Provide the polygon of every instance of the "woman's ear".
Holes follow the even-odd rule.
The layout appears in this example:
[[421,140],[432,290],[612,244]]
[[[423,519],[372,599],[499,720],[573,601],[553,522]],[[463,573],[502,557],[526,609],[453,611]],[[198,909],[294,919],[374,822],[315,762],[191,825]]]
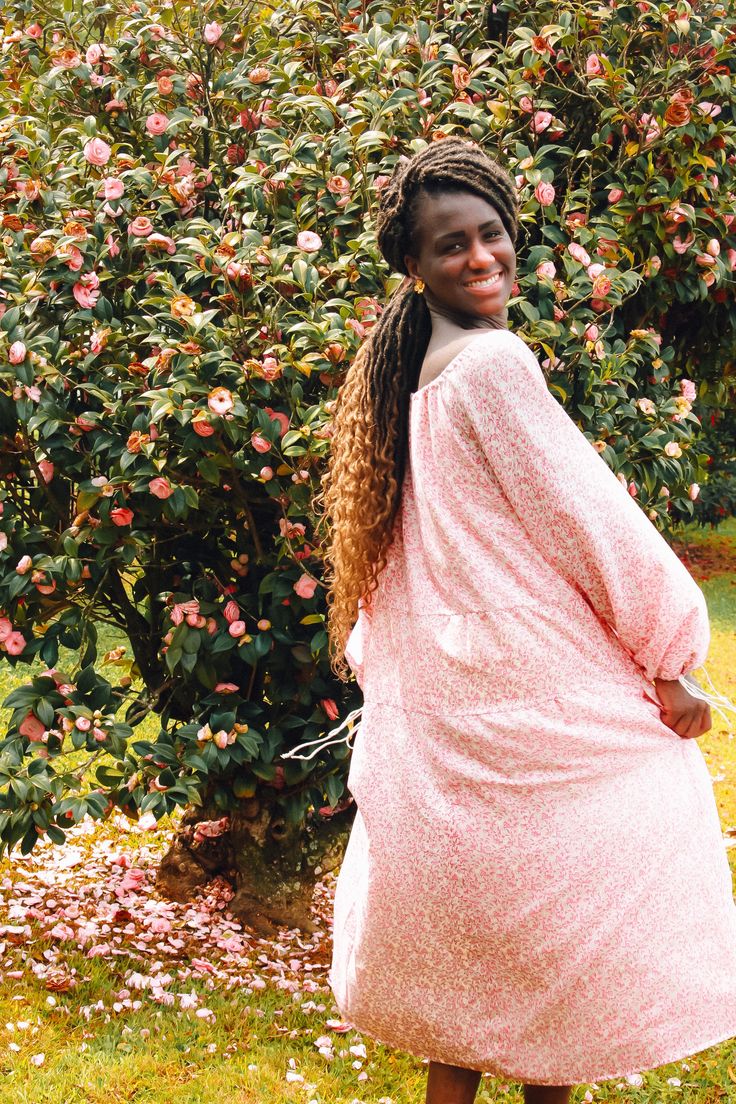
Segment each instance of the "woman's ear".
[[418,266],[416,259],[409,256],[410,255],[405,255],[404,260],[408,274],[415,279],[419,277]]

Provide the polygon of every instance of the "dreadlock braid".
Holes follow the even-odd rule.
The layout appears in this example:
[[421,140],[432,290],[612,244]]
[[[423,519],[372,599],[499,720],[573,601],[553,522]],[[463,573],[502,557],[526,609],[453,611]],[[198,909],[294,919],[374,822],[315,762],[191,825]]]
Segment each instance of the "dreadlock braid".
[[[406,280],[391,298],[351,364],[334,406],[330,456],[314,506],[324,508],[324,519],[329,518],[329,531],[320,546],[326,568],[329,645],[332,671],[345,682],[350,674],[343,652],[357,615],[359,598],[368,605],[391,546],[406,468],[410,396],[415,391],[432,331],[431,317],[423,296],[416,293],[411,282]],[[416,256],[418,206],[423,193],[437,194],[450,191],[470,191],[493,205],[513,242],[517,236],[517,199],[513,180],[473,142],[453,137],[436,142],[410,158],[400,158],[386,187],[381,192],[375,230],[380,251],[391,268],[408,275],[404,255]]]

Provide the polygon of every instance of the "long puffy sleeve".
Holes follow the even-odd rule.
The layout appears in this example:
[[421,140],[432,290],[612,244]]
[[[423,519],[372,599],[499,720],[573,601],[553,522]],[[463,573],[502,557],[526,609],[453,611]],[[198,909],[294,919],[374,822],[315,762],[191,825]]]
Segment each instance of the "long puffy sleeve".
[[494,331],[476,339],[462,373],[456,373],[453,381],[472,433],[476,436],[494,476],[539,552],[568,582],[582,592],[594,610],[614,630],[620,642],[649,678],[675,679],[701,665],[707,654],[710,636],[707,608],[702,592],[677,556],[558,402],[551,396],[536,357],[520,338],[509,332]]
[[361,691],[363,688],[363,680],[364,662],[370,630],[370,614],[362,599],[358,600],[358,617],[345,645],[345,656],[355,676]]

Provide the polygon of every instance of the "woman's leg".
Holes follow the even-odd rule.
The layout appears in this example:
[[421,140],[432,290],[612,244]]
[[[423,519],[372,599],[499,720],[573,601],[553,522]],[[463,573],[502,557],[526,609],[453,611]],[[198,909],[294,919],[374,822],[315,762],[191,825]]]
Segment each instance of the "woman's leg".
[[524,1098],[525,1104],[568,1104],[571,1088],[571,1086],[530,1085],[524,1084]]
[[480,1071],[430,1061],[425,1104],[474,1104],[477,1089],[481,1076]]

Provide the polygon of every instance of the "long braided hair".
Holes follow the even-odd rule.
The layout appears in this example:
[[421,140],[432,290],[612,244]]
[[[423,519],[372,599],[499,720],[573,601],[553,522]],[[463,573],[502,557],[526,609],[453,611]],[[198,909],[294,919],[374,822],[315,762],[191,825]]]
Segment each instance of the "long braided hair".
[[[358,613],[358,600],[369,607],[370,596],[387,561],[406,468],[410,396],[416,388],[432,330],[431,317],[426,303],[409,278],[397,289],[356,354],[337,397],[333,413],[330,457],[314,504],[329,520],[329,530],[321,545],[327,588],[329,648],[332,672],[344,682],[350,677],[344,655],[345,644]],[[391,268],[408,276],[404,255],[417,256],[417,207],[423,193],[472,192],[492,204],[514,243],[517,235],[517,198],[514,182],[502,167],[470,140],[453,137],[434,142],[418,154],[399,160],[388,183],[380,193],[376,229],[379,250]]]

